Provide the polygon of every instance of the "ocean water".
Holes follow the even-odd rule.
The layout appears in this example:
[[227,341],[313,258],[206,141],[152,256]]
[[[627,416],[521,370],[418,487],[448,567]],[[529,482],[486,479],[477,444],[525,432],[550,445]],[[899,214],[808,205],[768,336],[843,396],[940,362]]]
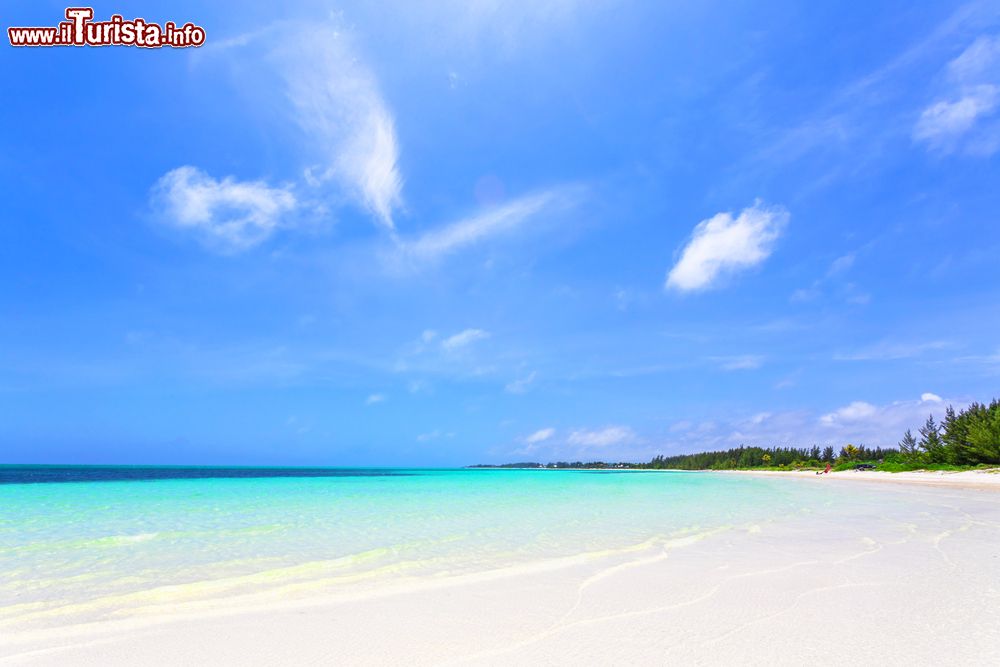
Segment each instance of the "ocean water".
[[117,617],[146,605],[191,601],[306,586],[341,587],[408,577],[438,577],[484,571],[579,554],[615,552],[728,530],[754,530],[770,522],[835,515],[848,503],[878,505],[850,484],[678,472],[644,471],[175,468],[0,466],[0,629]]

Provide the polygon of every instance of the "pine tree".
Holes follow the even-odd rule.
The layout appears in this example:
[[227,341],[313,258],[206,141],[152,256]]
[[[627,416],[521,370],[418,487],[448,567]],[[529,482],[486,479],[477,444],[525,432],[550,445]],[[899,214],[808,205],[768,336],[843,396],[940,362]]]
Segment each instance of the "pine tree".
[[[969,414],[963,410],[961,414],[957,416],[953,407],[949,405],[940,430],[945,453],[949,463],[958,464],[971,462],[968,450],[969,446],[968,439]],[[970,408],[969,412],[974,411],[978,404],[974,403]]]
[[929,416],[923,427],[919,429],[921,437],[919,444],[921,449],[926,453],[930,462],[935,463],[942,463],[946,462],[946,451],[940,434],[940,430],[932,415]]
[[899,450],[904,459],[909,462],[914,461],[918,458],[919,452],[919,446],[911,431],[907,429],[902,439],[899,443]]
[[994,399],[989,406],[978,404],[974,404],[959,417],[968,417],[967,424],[967,442],[966,455],[970,458],[970,462],[993,464],[1000,463],[1000,401]]

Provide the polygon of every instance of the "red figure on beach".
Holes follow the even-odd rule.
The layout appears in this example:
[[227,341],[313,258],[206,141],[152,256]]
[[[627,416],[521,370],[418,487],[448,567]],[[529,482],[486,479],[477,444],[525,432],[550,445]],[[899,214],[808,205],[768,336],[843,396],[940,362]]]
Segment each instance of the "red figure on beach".
[[822,474],[826,474],[830,473],[831,469],[831,463],[827,462],[825,469],[821,472],[817,472],[816,474],[818,475]]

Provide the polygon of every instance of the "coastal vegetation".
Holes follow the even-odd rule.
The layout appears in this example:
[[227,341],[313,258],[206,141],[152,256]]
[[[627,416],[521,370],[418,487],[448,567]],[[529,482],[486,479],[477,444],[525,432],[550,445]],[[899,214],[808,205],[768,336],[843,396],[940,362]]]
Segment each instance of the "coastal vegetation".
[[973,403],[957,413],[950,405],[946,410],[944,420],[939,424],[931,414],[918,431],[919,439],[909,429],[905,432],[899,444],[899,452],[892,463],[921,467],[932,466],[945,466],[964,467],[1000,464],[1000,400],[995,399],[989,404]]
[[533,462],[471,466],[481,468],[660,469],[691,470],[775,470],[820,469],[829,464],[833,470],[846,470],[866,465],[888,472],[918,470],[962,470],[1000,465],[1000,399],[994,399],[989,405],[976,402],[957,412],[950,406],[946,409],[944,418],[939,424],[931,414],[918,430],[918,436],[907,430],[896,448],[870,447],[863,445],[846,444],[838,450],[831,446],[813,446],[808,448],[744,446],[723,450],[655,457],[647,463],[612,463],[600,461],[539,463]]
[[829,463],[848,466],[871,461],[880,461],[897,451],[893,449],[869,448],[863,445],[847,444],[838,451],[831,446],[824,447],[814,446],[809,448],[779,447],[768,448],[752,446],[745,446],[724,450],[669,456],[657,456],[647,463],[635,465],[638,468],[659,469],[704,470],[765,469],[820,468]]

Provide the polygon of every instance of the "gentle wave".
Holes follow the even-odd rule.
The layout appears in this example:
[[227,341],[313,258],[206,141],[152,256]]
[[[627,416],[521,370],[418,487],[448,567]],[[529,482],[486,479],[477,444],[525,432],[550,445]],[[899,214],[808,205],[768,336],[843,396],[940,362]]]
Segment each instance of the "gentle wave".
[[274,568],[240,576],[155,587],[123,594],[98,597],[83,601],[60,600],[54,604],[30,603],[0,608],[0,627],[19,628],[46,625],[46,621],[71,619],[75,622],[91,621],[106,617],[122,618],[145,613],[151,608],[207,601],[221,602],[249,595],[269,594],[278,597],[311,592],[328,591],[335,587],[365,582],[388,583],[406,575],[425,581],[466,575],[503,576],[534,571],[556,569],[579,563],[659,549],[662,553],[694,544],[701,540],[725,531],[731,527],[719,527],[706,530],[685,529],[671,535],[654,537],[642,542],[615,549],[606,549],[527,562],[480,564],[479,569],[459,555],[391,562],[364,570],[352,570],[353,566],[376,562],[392,554],[397,549],[381,548],[334,559],[308,562],[286,567]]

